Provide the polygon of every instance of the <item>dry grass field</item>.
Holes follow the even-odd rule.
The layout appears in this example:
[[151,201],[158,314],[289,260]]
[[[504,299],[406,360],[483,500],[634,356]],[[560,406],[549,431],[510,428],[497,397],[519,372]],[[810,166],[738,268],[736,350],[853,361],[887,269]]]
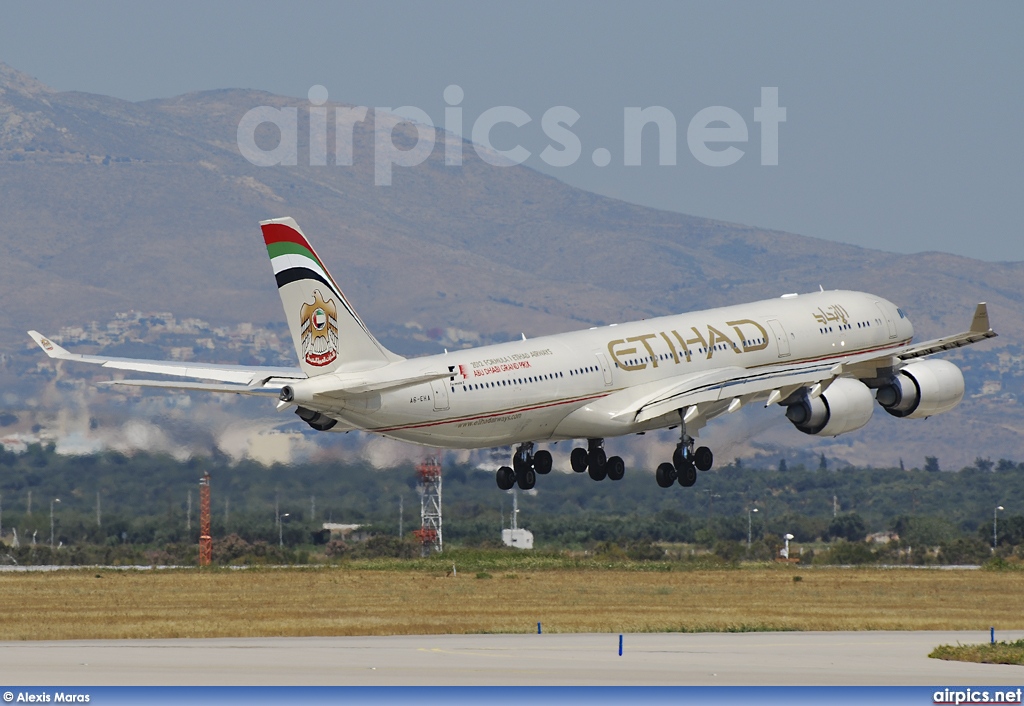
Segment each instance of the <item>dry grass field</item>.
[[1002,572],[813,568],[649,572],[628,570],[545,570],[478,578],[474,572],[448,576],[439,571],[357,570],[327,567],[311,569],[121,571],[92,569],[0,574],[3,608],[0,618],[0,640],[262,636],[299,636],[533,632],[540,621],[547,632],[753,631],[758,630],[883,630],[1024,628],[1024,573]]

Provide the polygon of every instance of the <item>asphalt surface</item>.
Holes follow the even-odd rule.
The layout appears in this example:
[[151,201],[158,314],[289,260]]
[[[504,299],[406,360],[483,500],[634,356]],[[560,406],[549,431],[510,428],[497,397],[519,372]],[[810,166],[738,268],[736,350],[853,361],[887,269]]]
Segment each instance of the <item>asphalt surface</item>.
[[[951,662],[926,657],[936,645],[987,642],[988,632],[899,632],[624,634],[621,657],[618,634],[492,635],[75,641],[0,643],[0,678],[4,683],[42,686],[147,685],[760,685],[1024,685],[1024,667]],[[1024,632],[997,633],[997,640],[1017,640]]]

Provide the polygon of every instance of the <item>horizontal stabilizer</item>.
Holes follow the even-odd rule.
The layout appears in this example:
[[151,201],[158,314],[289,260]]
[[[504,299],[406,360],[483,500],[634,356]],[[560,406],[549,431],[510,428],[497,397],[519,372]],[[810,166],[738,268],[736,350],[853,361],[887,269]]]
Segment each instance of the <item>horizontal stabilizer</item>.
[[279,397],[281,390],[280,386],[271,386],[267,387],[232,384],[205,383],[199,382],[150,380],[112,380],[110,381],[102,381],[96,384],[107,386],[126,386],[189,390],[199,390],[209,392],[220,392],[273,397]]
[[273,378],[283,378],[289,380],[305,379],[306,375],[301,370],[294,368],[230,365],[215,365],[182,361],[160,361],[77,354],[71,353],[36,331],[28,331],[29,335],[50,358],[99,365],[106,368],[153,374],[167,375],[240,384],[244,386],[257,386]]
[[422,372],[416,375],[401,377],[388,377],[388,368],[383,368],[368,374],[345,375],[341,374],[314,376],[306,380],[289,383],[282,388],[282,399],[289,402],[312,402],[316,399],[325,398],[339,400],[358,395],[402,388],[451,377],[454,373],[449,370],[442,371],[436,370]]

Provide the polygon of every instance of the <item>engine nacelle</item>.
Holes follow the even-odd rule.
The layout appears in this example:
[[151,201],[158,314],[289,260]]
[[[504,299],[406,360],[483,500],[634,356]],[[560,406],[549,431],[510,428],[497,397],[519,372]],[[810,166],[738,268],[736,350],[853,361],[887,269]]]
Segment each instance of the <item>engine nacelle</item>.
[[916,362],[908,365],[898,372],[887,384],[878,389],[876,399],[889,414],[899,417],[916,418],[924,418],[948,411],[961,402],[965,389],[965,385],[962,371],[951,362],[939,359],[932,359]]
[[859,429],[866,425],[871,418],[874,408],[874,402],[871,391],[868,387],[858,380],[846,378],[838,378],[818,397],[812,398],[806,393],[796,402],[787,406],[786,417],[803,433],[822,436],[834,436]]
[[330,417],[320,412],[300,406],[296,408],[295,413],[312,428],[318,431],[328,431],[337,424],[337,420]]

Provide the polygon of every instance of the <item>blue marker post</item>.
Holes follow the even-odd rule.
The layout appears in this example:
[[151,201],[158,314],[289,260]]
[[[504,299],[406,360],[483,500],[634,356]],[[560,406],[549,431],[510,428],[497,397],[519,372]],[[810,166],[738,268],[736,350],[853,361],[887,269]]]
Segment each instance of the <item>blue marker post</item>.
[[618,652],[619,656],[622,656],[623,652],[623,636],[621,633],[619,636],[619,645]]
[[995,644],[994,631],[994,626],[990,628],[990,640],[991,644]]
[[537,634],[542,634],[542,627],[541,622],[538,622],[537,625]]

